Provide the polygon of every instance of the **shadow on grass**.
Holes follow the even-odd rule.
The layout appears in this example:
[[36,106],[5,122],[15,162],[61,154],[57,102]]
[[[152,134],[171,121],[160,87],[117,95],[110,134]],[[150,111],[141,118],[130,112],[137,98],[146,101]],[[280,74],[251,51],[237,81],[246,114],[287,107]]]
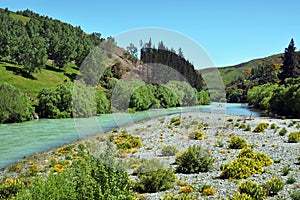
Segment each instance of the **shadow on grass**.
[[64,70],[50,65],[46,65],[45,69],[46,68],[48,70],[56,72],[64,72]]
[[11,71],[16,75],[19,75],[25,78],[32,79],[32,80],[36,80],[36,79],[33,75],[29,73],[25,70],[21,68],[13,66],[5,66],[6,70]]

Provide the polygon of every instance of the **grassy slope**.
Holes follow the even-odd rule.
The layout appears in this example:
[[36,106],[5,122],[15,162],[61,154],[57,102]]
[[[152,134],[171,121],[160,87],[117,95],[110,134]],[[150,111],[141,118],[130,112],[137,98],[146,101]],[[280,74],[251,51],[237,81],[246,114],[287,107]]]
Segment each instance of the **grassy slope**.
[[[277,64],[282,63],[282,58],[283,54],[276,54],[278,55],[274,55],[264,58],[260,58],[252,60],[247,62],[232,66],[224,67],[219,67],[218,69],[225,85],[235,80],[239,77],[243,77],[244,76],[242,72],[246,69],[251,67],[253,69],[258,67],[260,62],[261,63],[267,62],[269,61],[275,63],[273,64]],[[214,77],[210,75],[212,74],[212,73],[210,69],[205,69],[200,71],[202,75],[209,77]]]
[[15,74],[15,72],[6,69],[6,66],[15,66],[9,63],[1,62],[0,63],[0,83],[6,82],[11,84],[25,92],[29,91],[32,96],[36,96],[39,91],[44,88],[54,87],[59,84],[63,82],[65,79],[69,80],[70,79],[61,72],[51,71],[53,70],[42,69],[41,72],[36,73],[32,74],[35,79],[31,79],[20,76],[22,75]]

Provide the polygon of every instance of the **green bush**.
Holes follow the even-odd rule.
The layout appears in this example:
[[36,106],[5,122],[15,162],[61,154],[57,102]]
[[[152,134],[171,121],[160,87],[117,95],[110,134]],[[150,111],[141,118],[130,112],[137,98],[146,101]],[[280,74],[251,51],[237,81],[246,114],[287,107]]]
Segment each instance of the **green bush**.
[[172,125],[177,126],[181,124],[181,122],[180,118],[171,118],[170,123]]
[[296,143],[300,142],[300,132],[291,132],[288,137],[288,142],[291,143]]
[[279,132],[280,137],[281,136],[284,136],[287,132],[287,130],[284,126]]
[[189,138],[192,139],[199,140],[203,140],[204,138],[203,131],[201,130],[194,130],[189,133]]
[[276,129],[277,127],[278,126],[274,123],[272,123],[270,127],[270,129]]
[[253,199],[250,195],[243,193],[237,193],[237,194],[231,197],[230,200],[253,200]]
[[239,193],[244,194],[242,193],[250,195],[253,199],[258,200],[264,200],[266,198],[266,194],[263,188],[256,182],[250,180],[246,180],[239,184],[238,189]]
[[134,166],[133,173],[133,175],[136,175],[140,173],[145,173],[153,171],[157,171],[159,169],[164,168],[164,164],[158,159],[148,159],[142,158],[144,159],[136,159],[132,160],[129,164],[132,166]]
[[162,197],[162,200],[199,200],[199,196],[198,194],[186,193],[177,194],[171,193],[164,193]]
[[292,199],[293,200],[300,200],[300,190],[298,189],[294,190],[290,195],[290,196]]
[[21,122],[31,120],[33,119],[33,116],[34,110],[28,97],[13,86],[9,84],[5,83],[0,83],[0,123],[8,123]]
[[173,156],[179,151],[176,146],[170,145],[164,145],[161,150],[162,155],[165,156]]
[[171,169],[158,169],[158,170],[145,173],[140,173],[136,176],[138,177],[137,189],[139,192],[148,193],[146,192],[152,193],[167,190],[174,187],[175,185],[176,179],[176,175],[175,175],[173,170]]
[[24,184],[23,180],[19,179],[13,179],[7,178],[4,183],[0,183],[0,199],[8,199],[12,198],[12,199],[17,196],[17,194],[25,188],[25,184]]
[[277,195],[278,192],[283,189],[284,185],[284,182],[280,179],[276,177],[275,177],[270,180],[266,181],[262,186],[263,187],[265,191],[267,196],[272,196]]
[[92,156],[87,154],[85,157],[73,161],[72,167],[67,169],[64,173],[51,174],[48,176],[40,176],[32,181],[28,187],[20,192],[17,199],[23,200],[46,199],[115,199],[132,200],[134,196],[134,193],[129,175],[117,166],[120,166],[108,151],[96,159]]
[[215,162],[215,158],[212,157],[208,151],[203,149],[201,146],[194,145],[187,148],[182,154],[176,157],[175,162],[178,166],[177,167],[177,171],[183,173],[191,173],[206,172],[213,168],[213,163]]
[[254,127],[256,128],[252,131],[258,133],[266,131],[264,130],[267,129],[269,125],[268,123],[261,123],[256,127]]
[[259,174],[263,172],[264,171],[263,167],[272,164],[273,162],[266,154],[259,152],[254,152],[252,148],[246,147],[248,148],[243,148],[239,153],[238,157],[236,159],[221,166],[222,173],[222,177],[225,178],[231,178],[236,179],[247,178],[253,174]]
[[229,140],[229,144],[228,147],[232,149],[241,149],[248,146],[247,142],[244,138],[235,136],[234,136]]
[[139,138],[138,136],[133,136],[128,133],[125,131],[123,132],[116,137],[118,138],[114,140],[114,142],[120,150],[121,149],[128,150],[134,148],[138,148],[142,147],[142,142]]
[[244,131],[251,131],[251,126],[248,124],[246,128],[245,127]]

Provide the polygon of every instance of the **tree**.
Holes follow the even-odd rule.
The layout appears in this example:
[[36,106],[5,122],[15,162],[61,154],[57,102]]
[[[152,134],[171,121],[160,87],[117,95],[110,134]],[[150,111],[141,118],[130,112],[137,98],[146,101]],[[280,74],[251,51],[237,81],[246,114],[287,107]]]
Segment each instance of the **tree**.
[[138,50],[137,47],[135,47],[133,43],[129,43],[131,44],[127,47],[127,51],[133,56],[137,58],[138,54]]
[[38,96],[39,102],[37,109],[40,117],[47,118],[68,118],[72,116],[72,84],[70,83],[63,83],[54,89],[50,89],[48,88],[44,89],[40,92]]
[[283,61],[282,72],[281,72],[279,77],[282,82],[287,78],[295,78],[299,77],[300,73],[300,68],[297,58],[296,51],[295,53],[296,48],[294,44],[294,40],[292,38],[289,45],[285,50]]
[[34,110],[28,97],[13,86],[9,84],[5,83],[1,83],[0,86],[0,123],[8,123],[21,122],[31,120],[33,119],[33,114]]

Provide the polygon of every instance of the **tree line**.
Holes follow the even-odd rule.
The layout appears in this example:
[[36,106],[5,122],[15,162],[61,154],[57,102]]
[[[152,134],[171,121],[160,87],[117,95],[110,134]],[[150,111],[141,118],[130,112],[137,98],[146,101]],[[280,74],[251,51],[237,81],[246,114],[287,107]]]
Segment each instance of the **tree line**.
[[[177,76],[178,80],[183,81],[187,80],[191,86],[195,88],[199,91],[204,88],[204,82],[200,74],[196,72],[192,63],[185,59],[183,52],[181,48],[179,48],[178,53],[172,48],[170,50],[166,47],[162,41],[158,43],[158,48],[155,48],[155,45],[152,45],[151,37],[148,42],[144,42],[146,43],[141,42],[140,60],[144,63],[153,63],[168,66],[168,68],[165,68],[165,74],[172,73],[172,69],[178,72]],[[158,74],[156,69],[151,71],[147,69],[147,73],[148,77],[155,77],[159,76],[159,72]]]
[[43,68],[48,60],[52,60],[53,64],[61,68],[70,61],[75,62],[79,66],[83,61],[93,47],[100,44],[104,39],[101,38],[101,34],[99,33],[86,34],[80,27],[74,27],[71,25],[45,16],[41,16],[29,10],[21,11],[17,12],[17,14],[30,18],[28,22],[23,22],[10,16],[10,11],[0,9],[0,20],[1,24],[0,29],[0,60],[11,61],[23,66],[25,71],[30,74]]

